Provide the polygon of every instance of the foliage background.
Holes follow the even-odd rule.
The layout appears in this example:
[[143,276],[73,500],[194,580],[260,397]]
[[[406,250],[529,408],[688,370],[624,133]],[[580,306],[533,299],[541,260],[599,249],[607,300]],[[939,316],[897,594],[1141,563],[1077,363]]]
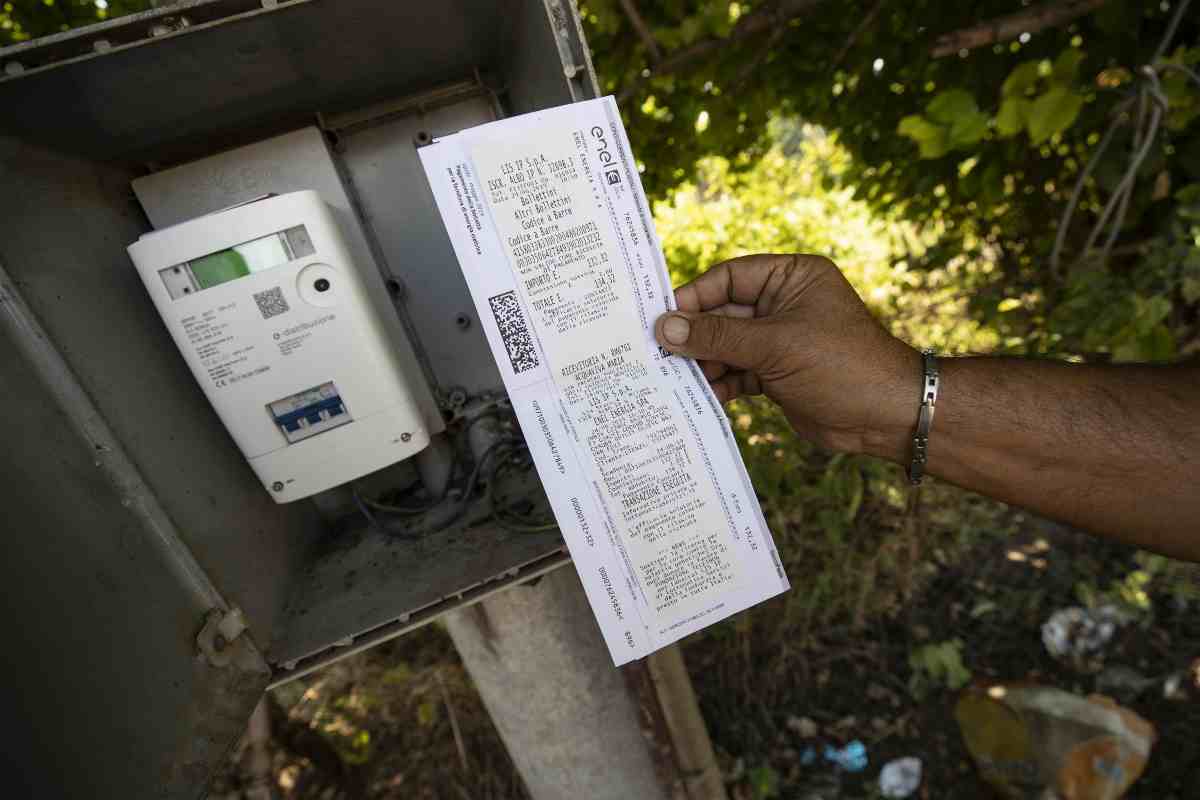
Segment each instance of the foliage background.
[[[1081,251],[1088,228],[1122,175],[1132,144],[1132,125],[1122,126],[1083,194],[1080,217],[1067,235],[1066,253],[1077,268],[1056,274],[1046,265],[1059,218],[1080,173],[1119,104],[1143,81],[1134,77],[1153,57],[1177,3],[1110,2],[1066,25],[1027,32],[1014,39],[940,58],[930,55],[940,36],[1028,6],[1011,2],[914,2],[820,3],[662,2],[637,6],[661,51],[657,60],[634,30],[620,0],[590,0],[582,5],[608,90],[624,95],[627,122],[643,162],[647,185],[655,194],[687,177],[697,156],[743,154],[747,163],[771,147],[770,120],[787,113],[834,132],[852,157],[843,180],[879,214],[907,219],[938,234],[934,245],[908,259],[912,268],[939,268],[962,258],[993,266],[959,281],[971,294],[970,312],[1000,332],[1004,349],[1020,353],[1071,353],[1093,358],[1158,359],[1195,350],[1200,261],[1196,256],[1195,202],[1200,171],[1200,135],[1194,121],[1200,110],[1200,88],[1179,71],[1164,72],[1161,85],[1170,105],[1163,128],[1139,170],[1116,257],[1100,264]],[[1186,14],[1165,57],[1187,67],[1199,61],[1197,14]],[[738,38],[757,15],[772,15],[770,28]]]
[[[1163,360],[1193,356],[1200,348],[1200,83],[1200,12],[1188,11],[1164,52],[1156,54],[1180,2],[1073,2],[1089,12],[1049,24],[1030,13],[1069,2],[918,0],[578,0],[603,88],[619,97],[673,276],[680,283],[719,260],[747,252],[815,252],[832,256],[879,317],[908,342],[953,353],[1016,353],[1094,361]],[[1089,692],[1097,684],[1059,670],[1042,654],[1037,626],[1063,604],[1117,602],[1136,613],[1140,634],[1115,655],[1127,666],[1155,676],[1200,653],[1196,572],[1186,565],[1104,544],[936,482],[913,505],[898,466],[825,453],[798,440],[767,401],[746,399],[729,409],[736,433],[794,586],[793,592],[688,640],[687,657],[732,791],[738,798],[799,797],[830,775],[800,765],[802,715],[818,727],[821,742],[866,741],[873,759],[915,753],[925,758],[934,797],[978,792],[952,730],[948,692],[970,676],[1026,677]],[[446,638],[431,629],[355,659],[276,696],[279,780],[293,796],[316,796],[344,779],[374,796],[521,797],[519,782]],[[1160,725],[1159,756],[1135,797],[1186,797],[1200,781],[1195,712],[1143,701],[1140,710]],[[8,0],[0,6],[0,43],[39,36],[146,8],[145,0]],[[1141,146],[1146,145],[1110,252],[1086,246],[1089,234]],[[1017,13],[1029,22],[998,41],[958,48],[974,25]],[[1050,261],[1059,226],[1077,183],[1081,188],[1058,269]],[[1161,124],[1149,145],[1139,140],[1154,107],[1152,88],[1166,101]],[[837,790],[850,797],[870,796],[870,782],[838,777]],[[1112,138],[1087,180],[1078,182],[1115,119]],[[471,765],[450,723],[457,710]]]

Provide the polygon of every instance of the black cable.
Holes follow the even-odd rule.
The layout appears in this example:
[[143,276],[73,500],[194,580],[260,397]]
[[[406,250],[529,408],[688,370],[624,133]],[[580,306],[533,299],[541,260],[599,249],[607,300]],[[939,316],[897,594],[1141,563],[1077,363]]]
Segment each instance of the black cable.
[[[508,530],[524,533],[539,533],[557,529],[557,524],[515,514],[497,503],[494,489],[508,457],[523,452],[528,465],[532,463],[528,448],[524,440],[514,436],[506,436],[496,440],[480,455],[468,476],[461,496],[457,501],[454,513],[446,519],[439,521],[439,527],[449,526],[458,520],[467,509],[483,475],[487,471],[487,495],[491,517]],[[437,498],[419,506],[402,506],[384,502],[362,495],[356,486],[352,486],[352,493],[356,504],[372,529],[385,534],[407,539],[419,539],[425,534],[410,532],[401,533],[382,523],[371,510],[401,516],[413,516],[429,512],[445,503],[453,475],[459,462],[458,453],[456,448],[450,476]],[[490,410],[479,414],[469,421],[462,432],[465,437],[477,423],[486,419],[500,419],[498,411]]]
[[[391,503],[387,503],[365,496],[356,496],[356,501],[374,510],[386,513],[411,516],[425,513],[434,509],[444,501],[449,491],[450,485],[459,462],[458,448],[452,448],[453,458],[447,479],[438,495],[426,503],[416,506],[404,506]],[[474,425],[485,419],[497,419],[501,416],[494,409],[479,413],[469,421],[462,432],[462,436],[468,436]]]
[[[492,516],[500,525],[510,531],[522,533],[536,533],[547,532],[559,528],[556,521],[544,522],[512,513],[497,504],[495,490],[501,470],[503,462],[496,462],[489,473],[488,488],[488,500]],[[529,453],[527,446],[521,448],[528,457]]]

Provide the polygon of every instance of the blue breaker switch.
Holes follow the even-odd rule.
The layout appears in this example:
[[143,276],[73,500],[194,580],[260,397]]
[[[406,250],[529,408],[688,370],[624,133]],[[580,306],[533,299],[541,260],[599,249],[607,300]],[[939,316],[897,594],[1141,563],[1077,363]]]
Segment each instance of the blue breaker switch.
[[328,382],[268,404],[267,409],[286,440],[291,445],[323,432],[350,423],[352,419],[334,383]]

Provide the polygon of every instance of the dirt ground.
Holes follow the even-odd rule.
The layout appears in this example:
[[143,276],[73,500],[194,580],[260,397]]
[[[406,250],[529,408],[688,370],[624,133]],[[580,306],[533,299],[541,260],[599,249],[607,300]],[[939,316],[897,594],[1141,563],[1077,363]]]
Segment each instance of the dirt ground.
[[[1102,585],[1125,578],[1133,563],[1133,550],[1040,522],[1031,533],[980,545],[954,568],[944,569],[895,617],[875,620],[862,629],[844,628],[827,631],[805,647],[798,661],[808,666],[773,686],[768,698],[752,684],[739,690],[728,681],[732,677],[709,657],[701,641],[687,646],[685,653],[711,733],[728,774],[763,765],[777,773],[780,798],[874,798],[879,767],[893,758],[916,755],[924,764],[921,798],[989,797],[990,790],[974,771],[953,714],[957,693],[942,687],[929,689],[920,701],[912,693],[909,654],[929,640],[960,639],[963,662],[975,679],[1025,680],[1084,694],[1106,689],[1101,676],[1080,674],[1049,657],[1041,641],[1041,624],[1055,609],[1078,604],[1076,584],[1083,579]],[[1161,678],[1187,667],[1200,653],[1200,621],[1196,602],[1150,593],[1155,613],[1124,629],[1105,658],[1105,666],[1127,667],[1156,682],[1140,692],[1107,692],[1155,725],[1159,737],[1146,771],[1125,797],[1161,800],[1200,798],[1200,702],[1164,700]],[[865,743],[871,765],[859,774],[845,774],[821,765],[804,767],[800,757],[809,744],[842,743],[857,739]],[[806,717],[818,725],[818,739],[803,739],[797,717]],[[753,775],[734,796],[758,797]]]
[[[936,676],[914,681],[910,655],[924,645],[958,640],[962,663],[972,679],[1028,680],[1084,694],[1101,688],[1154,724],[1159,734],[1147,770],[1126,797],[1159,800],[1200,799],[1200,701],[1163,699],[1162,680],[1200,656],[1200,585],[1195,571],[1176,566],[1139,582],[1134,551],[1018,515],[1015,535],[982,541],[948,565],[932,554],[920,589],[902,606],[856,625],[848,621],[821,626],[801,640],[781,640],[774,622],[788,612],[781,598],[684,642],[684,653],[733,799],[878,798],[878,769],[891,758],[916,755],[925,765],[920,798],[987,797],[989,792],[970,762],[953,713],[957,693]],[[289,684],[273,694],[272,780],[282,796],[296,798],[519,799],[527,795],[444,631],[432,626],[333,666],[306,681]],[[1103,677],[1078,673],[1046,655],[1040,627],[1053,610],[1077,604],[1093,590],[1110,597],[1123,586],[1148,606],[1118,635],[1104,657],[1104,666],[1126,668],[1147,680],[1144,690],[1106,688]],[[806,765],[804,751],[856,740],[865,744],[869,765],[858,774],[838,770],[822,760]],[[243,745],[214,785],[213,798],[240,798],[249,782]],[[792,572],[793,585],[801,587],[807,576]]]

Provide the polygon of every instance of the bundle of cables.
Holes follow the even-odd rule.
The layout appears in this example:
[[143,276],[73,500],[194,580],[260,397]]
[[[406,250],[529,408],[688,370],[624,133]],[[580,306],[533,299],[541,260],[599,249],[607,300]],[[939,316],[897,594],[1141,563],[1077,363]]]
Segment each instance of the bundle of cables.
[[[411,518],[431,512],[443,507],[450,509],[449,516],[436,522],[435,528],[444,528],[458,520],[469,508],[482,479],[485,485],[492,519],[506,529],[526,533],[546,532],[558,528],[553,519],[543,516],[537,517],[502,503],[497,493],[497,487],[504,473],[515,471],[528,472],[532,467],[532,459],[526,444],[519,436],[509,435],[500,437],[493,441],[477,460],[467,478],[461,494],[452,497],[450,491],[451,480],[447,480],[442,490],[437,496],[417,505],[404,505],[383,502],[363,495],[355,486],[352,491],[356,505],[373,529],[388,535],[411,539],[421,538],[430,531],[381,523],[376,514]],[[497,414],[481,414],[470,421],[464,431],[464,439],[473,426],[484,419],[496,419]],[[450,474],[452,479],[458,466],[457,450]]]

